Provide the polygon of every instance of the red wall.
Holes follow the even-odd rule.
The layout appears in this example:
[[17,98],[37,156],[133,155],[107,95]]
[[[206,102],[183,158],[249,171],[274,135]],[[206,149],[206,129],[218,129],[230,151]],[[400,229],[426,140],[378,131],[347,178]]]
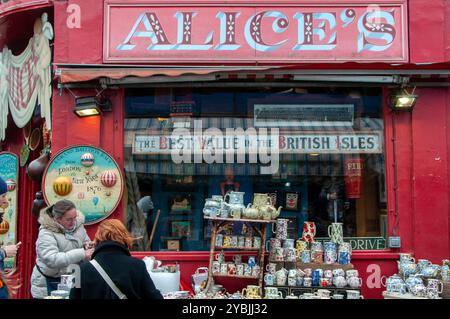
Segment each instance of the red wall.
[[[100,147],[110,154],[117,162],[120,167],[123,167],[123,150],[124,146],[123,135],[123,123],[124,101],[123,90],[109,90],[102,92],[111,99],[113,112],[104,113],[100,116],[94,117],[80,118],[75,115],[73,111],[75,103],[75,96],[90,96],[98,94],[93,90],[64,90],[61,97],[59,90],[53,89],[53,99],[52,120],[53,118],[52,154],[56,153],[60,150],[68,146],[72,146],[78,144],[87,144],[96,147]],[[116,210],[110,217],[122,219],[123,214],[122,201]],[[96,225],[86,227],[89,235],[92,239],[96,230]]]

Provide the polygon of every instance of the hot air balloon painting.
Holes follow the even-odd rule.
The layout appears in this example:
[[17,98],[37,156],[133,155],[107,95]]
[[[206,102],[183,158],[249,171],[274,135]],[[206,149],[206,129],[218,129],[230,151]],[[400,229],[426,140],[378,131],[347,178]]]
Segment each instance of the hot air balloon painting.
[[16,183],[13,179],[9,179],[5,181],[7,186],[7,190],[10,191],[14,191],[14,190],[16,187]]
[[0,224],[0,235],[6,234],[9,230],[9,223],[5,220],[3,220]]
[[96,195],[94,198],[93,196],[92,202],[95,204],[93,205],[97,205],[99,201],[99,199]]
[[109,188],[114,186],[115,185],[117,181],[117,177],[116,173],[112,170],[105,170],[101,175],[100,182],[101,180],[102,185]]
[[94,163],[94,156],[90,153],[84,153],[81,157],[81,162],[83,166],[88,167],[92,166]]
[[54,182],[53,183],[53,189],[56,194],[60,196],[65,196],[69,194],[72,190],[72,181],[69,177],[63,176],[59,176],[61,177],[56,178]]

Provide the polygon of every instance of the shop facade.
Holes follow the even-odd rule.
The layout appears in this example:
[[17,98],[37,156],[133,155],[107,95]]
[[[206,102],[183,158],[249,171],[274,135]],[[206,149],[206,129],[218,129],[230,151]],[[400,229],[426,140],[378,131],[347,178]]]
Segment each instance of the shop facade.
[[[108,217],[122,219],[136,235],[149,235],[154,230],[152,241],[140,240],[133,255],[140,257],[151,255],[164,262],[180,264],[182,282],[188,286],[195,270],[209,263],[209,228],[203,217],[205,200],[213,195],[224,195],[228,190],[244,192],[244,204],[251,202],[254,193],[270,193],[281,217],[291,219],[292,238],[299,239],[304,221],[315,220],[318,231],[317,237],[328,237],[327,226],[336,220],[344,223],[344,235],[353,245],[352,263],[363,278],[362,293],[366,298],[381,298],[381,275],[388,276],[397,271],[398,254],[404,251],[437,263],[450,254],[447,127],[448,81],[448,37],[432,38],[425,34],[445,34],[445,22],[450,12],[443,1],[430,4],[425,1],[338,1],[332,5],[320,1],[266,2],[249,6],[243,1],[210,4],[199,1],[183,1],[169,6],[157,1],[107,1],[54,2],[47,8],[55,34],[53,49],[52,133],[51,148],[52,155],[70,146],[87,145],[100,148],[110,155],[122,171],[124,188],[122,200]],[[19,207],[18,239],[24,241],[26,225],[37,223],[28,212],[39,184],[30,181],[23,168],[19,188],[27,207]],[[78,97],[101,97],[102,115],[80,118],[73,113]],[[391,97],[401,90],[413,91],[419,98],[412,112],[395,112],[390,108]],[[338,181],[342,201],[337,201],[336,209],[320,194],[332,181]],[[146,196],[152,196],[153,208],[148,223],[136,208],[138,200]],[[255,154],[250,151],[252,141],[261,146],[271,133],[277,137],[277,153],[263,147]],[[27,244],[19,258],[19,265],[33,264],[34,239],[27,238]],[[6,149],[19,152],[22,141],[14,141],[8,130]],[[241,280],[217,281],[231,290],[244,287]],[[351,167],[362,178],[350,184]],[[195,140],[205,142],[200,152],[195,150]],[[96,229],[94,222],[86,228],[92,237]],[[400,237],[400,247],[389,241]],[[259,135],[249,140],[249,131]],[[431,18],[435,23],[423,23]]]

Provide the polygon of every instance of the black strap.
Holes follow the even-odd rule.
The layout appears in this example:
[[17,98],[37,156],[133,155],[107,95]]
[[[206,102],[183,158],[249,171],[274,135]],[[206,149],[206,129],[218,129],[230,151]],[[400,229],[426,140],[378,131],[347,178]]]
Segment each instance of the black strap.
[[36,263],[36,267],[40,274],[41,274],[46,278],[48,279],[59,280],[62,278],[60,277],[55,277],[49,276],[43,273],[43,272],[37,264]]

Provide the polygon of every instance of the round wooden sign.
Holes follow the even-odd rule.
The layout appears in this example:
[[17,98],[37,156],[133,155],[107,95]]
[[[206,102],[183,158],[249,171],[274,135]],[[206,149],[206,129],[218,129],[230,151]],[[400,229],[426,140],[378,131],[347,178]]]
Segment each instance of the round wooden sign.
[[45,201],[50,205],[62,199],[68,199],[72,201],[80,211],[84,214],[87,225],[101,221],[110,215],[117,207],[121,199],[123,191],[123,178],[120,168],[113,158],[102,149],[84,145],[78,145],[66,148],[57,153],[52,159],[46,169],[42,183]]

